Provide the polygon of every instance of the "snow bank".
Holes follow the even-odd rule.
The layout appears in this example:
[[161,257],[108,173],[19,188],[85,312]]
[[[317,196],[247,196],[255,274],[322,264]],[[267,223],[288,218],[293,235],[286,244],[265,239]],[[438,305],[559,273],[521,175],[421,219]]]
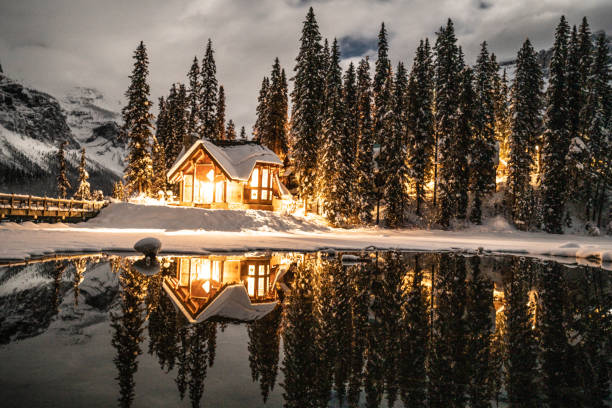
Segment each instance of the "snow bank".
[[230,251],[241,252],[271,250],[292,250],[312,251],[324,249],[359,250],[368,248],[425,251],[472,251],[586,259],[599,264],[612,261],[612,237],[597,237],[523,232],[508,228],[507,223],[495,218],[480,226],[460,231],[418,230],[391,230],[368,228],[350,230],[329,228],[315,218],[302,218],[294,216],[284,216],[267,211],[209,210],[193,208],[137,205],[125,203],[112,203],[96,217],[81,224],[62,224],[0,223],[0,259],[21,259],[68,252],[109,252],[118,251],[133,252],[133,244],[144,237],[155,237],[163,243],[163,253],[181,253],[204,254]]
[[323,225],[315,223],[291,216],[285,216],[269,211],[247,210],[210,210],[197,208],[156,205],[140,205],[128,203],[112,203],[102,210],[98,216],[86,222],[76,225],[80,228],[108,228],[131,229],[146,229],[170,231],[191,230],[222,231],[288,231],[292,230],[311,231],[324,231],[329,229]]

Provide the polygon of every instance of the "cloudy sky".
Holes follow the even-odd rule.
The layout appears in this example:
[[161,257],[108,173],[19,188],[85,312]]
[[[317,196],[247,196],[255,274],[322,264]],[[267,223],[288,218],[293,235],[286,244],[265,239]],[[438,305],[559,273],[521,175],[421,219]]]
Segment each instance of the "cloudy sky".
[[117,103],[123,98],[132,66],[131,54],[141,39],[147,45],[150,61],[150,81],[154,100],[165,94],[173,82],[183,81],[195,54],[201,59],[207,39],[212,38],[216,58],[219,83],[225,86],[227,97],[227,117],[250,130],[254,121],[256,100],[262,77],[269,73],[274,57],[279,56],[282,66],[291,74],[303,20],[309,6],[313,6],[323,36],[340,40],[345,66],[348,60],[375,54],[376,35],[383,20],[390,31],[390,54],[394,61],[403,60],[410,66],[419,39],[434,36],[437,29],[450,17],[454,20],[458,37],[469,63],[473,63],[481,42],[485,39],[501,61],[513,58],[525,37],[530,37],[537,50],[552,45],[554,28],[563,13],[571,24],[579,24],[583,15],[588,16],[592,29],[612,33],[612,2],[606,0],[286,0],[0,0],[0,62],[9,76],[59,96],[74,86],[95,87]]

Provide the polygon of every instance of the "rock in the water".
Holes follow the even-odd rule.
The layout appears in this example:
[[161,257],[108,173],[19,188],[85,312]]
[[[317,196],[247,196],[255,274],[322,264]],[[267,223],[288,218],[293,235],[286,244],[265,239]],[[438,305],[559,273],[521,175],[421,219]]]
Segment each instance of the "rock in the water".
[[143,253],[147,257],[153,258],[157,255],[161,248],[161,242],[158,238],[149,237],[140,240],[134,244],[134,249],[137,251]]

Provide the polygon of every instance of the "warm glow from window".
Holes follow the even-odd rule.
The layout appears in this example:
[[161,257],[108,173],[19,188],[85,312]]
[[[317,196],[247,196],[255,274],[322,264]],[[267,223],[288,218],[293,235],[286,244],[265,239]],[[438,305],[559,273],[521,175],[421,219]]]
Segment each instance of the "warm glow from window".
[[249,265],[248,272],[249,275],[255,275],[255,266],[253,265]]
[[268,179],[269,177],[267,168],[266,168],[262,170],[262,187],[266,188],[267,186],[268,188]]
[[212,168],[207,174],[206,176],[208,180],[212,181],[210,182],[214,181],[214,171]]
[[252,187],[258,187],[259,176],[259,172],[258,168],[255,168],[252,173],[250,185]]
[[189,202],[193,201],[193,176],[191,175],[184,175],[183,178],[183,201],[185,202]]
[[206,293],[209,293],[210,291],[210,281],[207,280],[202,286],[202,287]]
[[224,182],[222,181],[220,181],[215,184],[215,201],[218,202],[223,202],[224,186]]
[[267,190],[263,190],[262,193],[262,200],[267,200],[268,198],[268,192]]
[[258,190],[251,190],[251,199],[253,200],[257,200],[258,196]]

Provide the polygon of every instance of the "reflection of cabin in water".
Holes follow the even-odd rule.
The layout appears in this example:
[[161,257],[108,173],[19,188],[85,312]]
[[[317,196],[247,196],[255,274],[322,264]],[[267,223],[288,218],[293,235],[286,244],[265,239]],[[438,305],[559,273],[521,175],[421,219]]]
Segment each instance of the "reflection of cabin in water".
[[188,320],[192,322],[202,321],[209,317],[205,313],[213,301],[221,297],[221,293],[233,285],[243,285],[247,303],[251,303],[256,316],[257,303],[272,302],[276,300],[275,279],[284,272],[289,263],[289,258],[282,255],[264,256],[248,255],[238,255],[194,257],[177,257],[173,259],[172,269],[174,273],[170,276],[164,276],[163,287]]
[[255,142],[239,141],[218,141],[214,143],[203,139],[197,141],[179,157],[167,174],[170,184],[180,183],[179,194],[180,205],[208,208],[253,209],[275,210],[280,208],[282,199],[290,198],[290,194],[278,177],[283,164],[277,155],[266,147]]

